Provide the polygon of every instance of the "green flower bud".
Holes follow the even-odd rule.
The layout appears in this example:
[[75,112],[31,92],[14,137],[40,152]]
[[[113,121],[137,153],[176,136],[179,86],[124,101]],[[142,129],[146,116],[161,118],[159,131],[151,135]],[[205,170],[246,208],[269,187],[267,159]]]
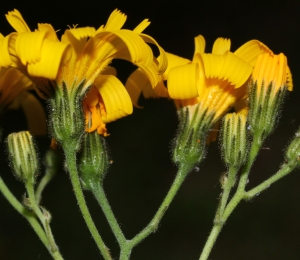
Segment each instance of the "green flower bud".
[[102,183],[109,166],[109,161],[105,141],[103,136],[95,131],[91,133],[85,133],[83,139],[82,149],[79,155],[79,172],[82,184],[85,189],[89,190],[93,189],[93,186],[99,183]]
[[50,110],[50,130],[53,137],[64,147],[72,147],[71,149],[79,150],[80,146],[81,138],[84,132],[85,125],[85,121],[84,116],[82,105],[82,100],[84,96],[81,92],[83,88],[85,82],[83,81],[77,88],[69,89],[63,81],[62,86],[55,88],[54,96],[48,99]]
[[221,139],[221,147],[223,158],[228,168],[233,167],[238,169],[246,162],[248,149],[247,135],[246,122],[246,116],[243,114],[239,114],[233,113],[225,115],[222,124],[221,133],[220,131]]
[[288,89],[291,90],[292,88],[291,76],[287,64],[287,59],[283,54],[275,55],[268,53],[259,55],[253,71],[252,79],[249,85],[249,113],[248,117],[249,129],[254,135],[259,136],[261,144],[265,139],[274,129],[278,120],[282,105]]
[[195,104],[178,109],[179,125],[177,135],[174,140],[173,147],[173,159],[174,163],[179,164],[185,165],[192,169],[196,164],[201,162],[205,154],[205,148],[207,136],[210,129],[213,125],[213,121],[214,113],[208,113],[207,110],[202,113],[199,113],[199,104]]
[[285,158],[287,162],[287,163],[292,165],[292,167],[299,167],[300,165],[300,127],[295,134],[295,135],[294,139],[293,139],[287,148],[285,154]]
[[34,184],[37,175],[39,171],[39,163],[35,145],[32,135],[27,131],[21,131],[23,132],[14,133],[10,134],[7,138],[8,154],[10,162],[10,165],[16,177],[25,183],[25,182],[29,181]]

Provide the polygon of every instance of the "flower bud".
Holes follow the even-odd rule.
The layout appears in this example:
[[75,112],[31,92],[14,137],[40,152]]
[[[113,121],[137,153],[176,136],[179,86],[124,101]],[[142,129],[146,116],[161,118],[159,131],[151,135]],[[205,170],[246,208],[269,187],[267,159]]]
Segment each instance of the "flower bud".
[[14,133],[10,134],[7,138],[8,154],[10,162],[10,165],[16,177],[17,178],[24,182],[31,181],[34,185],[37,173],[39,172],[39,165],[38,158],[34,141],[32,135],[27,131],[21,131],[23,132]]
[[205,147],[208,133],[210,129],[213,125],[213,121],[214,113],[210,113],[206,110],[202,113],[199,112],[199,108],[200,104],[195,104],[178,109],[179,125],[178,131],[174,141],[173,152],[173,161],[177,164],[182,164],[191,169],[195,167],[196,164],[200,163],[203,158],[205,154]]
[[258,135],[262,141],[272,132],[275,127],[278,120],[280,111],[287,91],[292,89],[291,75],[287,63],[286,57],[282,54],[276,55],[266,53],[259,56],[253,71],[252,79],[249,85],[249,113],[248,117],[249,127],[252,133]]
[[223,158],[228,168],[231,167],[238,169],[244,164],[247,158],[248,146],[247,141],[246,118],[245,114],[241,114],[231,113],[233,114],[228,114],[224,117],[222,125],[221,134],[221,147]]
[[79,172],[82,184],[85,189],[90,190],[98,183],[102,182],[108,169],[109,163],[105,141],[103,136],[100,135],[95,131],[91,133],[85,133],[83,138],[82,149],[79,155]]
[[293,139],[287,148],[285,154],[285,158],[287,162],[287,163],[291,164],[292,167],[299,167],[300,165],[300,127],[295,134],[295,135],[294,139]]
[[77,151],[79,150],[80,146],[81,139],[84,132],[85,122],[82,105],[82,100],[85,96],[81,92],[83,88],[84,81],[79,84],[78,88],[76,88],[71,92],[63,81],[62,87],[56,87],[53,97],[49,98],[48,102],[50,107],[50,131],[52,135],[56,140],[59,143],[65,148],[69,148],[74,149]]

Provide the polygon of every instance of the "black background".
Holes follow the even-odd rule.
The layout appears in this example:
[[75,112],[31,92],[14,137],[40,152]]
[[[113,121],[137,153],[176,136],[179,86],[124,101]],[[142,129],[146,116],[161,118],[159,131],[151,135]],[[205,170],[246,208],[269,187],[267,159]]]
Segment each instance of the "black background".
[[[283,160],[283,150],[300,124],[299,111],[300,52],[299,23],[300,1],[294,1],[106,1],[96,1],[86,0],[81,2],[69,1],[2,1],[0,5],[0,32],[5,35],[12,31],[5,18],[4,14],[17,7],[32,30],[36,28],[37,23],[51,23],[56,30],[65,31],[67,25],[90,26],[97,27],[105,23],[110,14],[116,7],[129,16],[124,28],[132,29],[145,18],[149,18],[152,24],[144,31],[155,38],[166,51],[191,59],[194,51],[194,37],[202,33],[206,40],[206,51],[211,51],[212,44],[217,37],[231,38],[233,51],[248,40],[257,39],[263,42],[276,53],[283,52],[288,58],[294,81],[294,90],[286,100],[281,120],[275,132],[267,141],[260,153],[250,176],[249,188],[253,187],[277,171]],[[171,184],[176,172],[176,166],[170,162],[170,143],[176,131],[177,119],[174,105],[168,100],[143,100],[139,102],[145,109],[135,109],[132,115],[107,125],[110,135],[107,139],[113,163],[104,183],[107,196],[127,238],[131,237],[142,229],[151,219]],[[209,259],[300,259],[300,182],[299,169],[290,175],[274,185],[251,202],[239,205],[226,224]],[[158,231],[150,236],[132,251],[132,260],[198,259],[202,248],[210,231],[220,192],[219,178],[221,173],[225,171],[218,149],[218,144],[214,143],[210,146],[206,160],[201,164],[199,172],[194,172],[189,175],[162,221]],[[98,250],[85,226],[74,197],[68,176],[62,169],[45,191],[42,203],[53,215],[52,227],[54,235],[65,259],[101,259]],[[0,195],[0,259],[6,260],[17,259],[51,259],[47,251],[24,219]],[[104,240],[117,260],[118,246],[97,204],[90,194],[86,194],[90,210]],[[26,123],[21,111],[9,111],[2,120],[5,135],[11,132],[26,129]],[[16,181],[7,167],[5,153],[1,151],[1,176],[17,197],[21,199],[24,189],[21,183]],[[119,76],[123,81],[133,67],[124,62],[116,62],[115,65],[123,69]],[[49,142],[45,139],[40,139],[41,158]]]

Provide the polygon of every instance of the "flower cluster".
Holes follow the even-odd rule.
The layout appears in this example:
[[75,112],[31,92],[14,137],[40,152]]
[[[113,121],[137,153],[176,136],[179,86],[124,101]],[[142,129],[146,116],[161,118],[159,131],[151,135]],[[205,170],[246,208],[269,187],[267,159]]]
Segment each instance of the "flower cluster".
[[[121,82],[115,76],[115,71],[109,65],[114,58],[128,60],[140,68],[154,87],[159,82],[159,74],[164,72],[167,66],[167,60],[163,50],[151,36],[141,33],[150,23],[146,18],[133,30],[122,29],[127,16],[116,10],[111,14],[106,24],[96,29],[92,27],[74,28],[67,29],[59,40],[55,30],[50,24],[38,24],[36,31],[31,31],[18,11],[14,10],[6,15],[7,20],[16,31],[0,39],[1,58],[0,66],[6,67],[11,66],[19,69],[34,81],[38,94],[42,97],[48,99],[54,96],[54,92],[66,86],[66,91],[83,97],[87,94],[83,105],[86,118],[86,131],[90,132],[96,130],[101,134],[106,135],[105,124],[132,113],[132,106],[131,101]],[[151,49],[146,43],[156,44],[160,52],[160,62],[154,57]]]

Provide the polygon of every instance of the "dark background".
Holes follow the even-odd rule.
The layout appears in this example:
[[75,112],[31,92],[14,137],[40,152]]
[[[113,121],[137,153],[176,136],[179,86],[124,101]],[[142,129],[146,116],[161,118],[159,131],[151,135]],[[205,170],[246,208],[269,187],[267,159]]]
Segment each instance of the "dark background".
[[[201,34],[205,37],[207,45],[206,51],[211,51],[212,44],[217,37],[231,38],[233,51],[248,40],[257,39],[263,42],[276,53],[283,52],[288,58],[294,81],[294,90],[286,100],[281,120],[274,134],[269,138],[261,151],[250,176],[249,188],[253,187],[277,171],[283,160],[283,150],[300,124],[299,111],[300,52],[299,23],[300,1],[294,1],[111,1],[96,1],[86,0],[81,2],[69,1],[12,1],[0,3],[0,31],[5,35],[13,31],[5,19],[4,14],[16,8],[20,11],[32,30],[36,28],[36,22],[51,23],[55,29],[65,31],[67,25],[90,26],[97,27],[105,23],[110,14],[116,7],[129,16],[124,28],[132,29],[145,18],[149,18],[152,24],[144,31],[155,38],[166,51],[191,59],[194,51],[194,37]],[[105,188],[108,198],[125,234],[128,239],[141,230],[151,219],[171,184],[177,171],[170,159],[170,142],[174,136],[178,124],[174,106],[170,100],[143,100],[139,103],[145,107],[139,110],[135,109],[132,115],[108,125],[110,135],[107,139],[113,163],[105,180]],[[251,202],[239,205],[224,227],[222,232],[212,253],[210,259],[280,259],[293,260],[300,259],[300,182],[299,169],[274,185]],[[198,259],[203,246],[211,228],[220,192],[219,177],[226,169],[221,161],[217,142],[210,146],[206,160],[201,164],[199,172],[194,172],[189,175],[162,221],[158,231],[151,235],[132,251],[132,260]],[[68,175],[62,170],[45,190],[42,204],[51,212],[53,217],[52,226],[54,235],[65,259],[101,259],[98,250],[85,226],[74,197]],[[47,251],[24,219],[0,195],[0,260],[22,259],[51,259]],[[90,194],[86,194],[90,210],[104,240],[117,260],[118,246],[97,204]],[[11,132],[26,129],[26,123],[21,111],[9,111],[2,120],[5,135]],[[7,166],[5,153],[1,152],[1,176],[17,197],[21,199],[24,189],[21,183],[15,180]],[[123,62],[116,62],[115,65],[124,69],[119,75],[123,81],[133,67]],[[40,139],[41,158],[49,142],[45,139]]]

